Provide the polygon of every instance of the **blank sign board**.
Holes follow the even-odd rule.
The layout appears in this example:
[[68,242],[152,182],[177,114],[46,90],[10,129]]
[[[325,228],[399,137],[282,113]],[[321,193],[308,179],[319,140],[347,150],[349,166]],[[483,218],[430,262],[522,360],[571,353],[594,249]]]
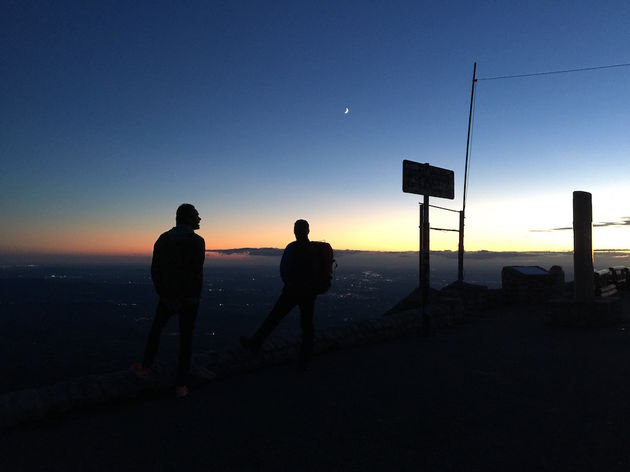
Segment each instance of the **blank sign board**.
[[407,160],[403,160],[403,192],[443,198],[454,199],[454,171],[425,164]]

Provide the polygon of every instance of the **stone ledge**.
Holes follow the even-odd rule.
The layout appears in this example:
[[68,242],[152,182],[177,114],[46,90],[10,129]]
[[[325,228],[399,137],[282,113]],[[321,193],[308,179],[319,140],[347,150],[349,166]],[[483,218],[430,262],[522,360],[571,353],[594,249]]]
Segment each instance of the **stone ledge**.
[[554,299],[550,301],[545,305],[546,309],[545,317],[548,324],[556,326],[575,327],[597,327],[614,325],[620,322],[622,317],[623,307],[621,298],[617,297],[608,297],[606,298],[596,298],[591,301],[585,302],[579,301],[569,298]]
[[[120,371],[98,375],[90,375],[42,387],[4,393],[0,397],[0,432],[24,423],[58,417],[87,408],[138,398],[153,392],[171,388],[175,376],[174,369],[168,369],[158,363],[147,380],[140,380],[131,371]],[[417,309],[340,326],[336,326],[316,331],[314,354],[319,354],[340,349],[380,342],[416,333],[422,329],[422,320]],[[261,354],[255,356],[240,348],[221,353],[202,352],[194,356],[191,386],[195,387],[208,382],[200,371],[207,369],[215,372],[221,378],[256,370],[266,366],[286,363],[296,360],[301,338],[297,335],[289,338],[276,338],[266,345]],[[435,327],[451,325],[464,318],[460,305],[448,304],[430,305],[426,308]]]

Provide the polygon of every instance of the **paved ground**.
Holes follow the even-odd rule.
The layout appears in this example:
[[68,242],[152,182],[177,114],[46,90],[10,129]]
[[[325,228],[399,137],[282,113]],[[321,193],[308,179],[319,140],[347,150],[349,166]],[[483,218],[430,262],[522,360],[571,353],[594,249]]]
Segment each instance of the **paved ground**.
[[0,436],[0,470],[185,470],[318,470],[436,470],[441,471],[630,470],[630,324],[596,330],[551,328],[544,325],[535,308],[518,312],[496,311],[484,319],[475,319],[427,338],[414,336],[388,343],[329,353],[317,358],[310,372],[296,372],[290,364],[214,382],[196,391],[187,399],[159,398],[105,408],[16,430]]

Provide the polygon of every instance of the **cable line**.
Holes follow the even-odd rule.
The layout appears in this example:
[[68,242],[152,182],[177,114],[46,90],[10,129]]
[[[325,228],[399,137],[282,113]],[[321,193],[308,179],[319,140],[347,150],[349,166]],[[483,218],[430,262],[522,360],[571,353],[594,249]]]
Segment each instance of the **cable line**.
[[541,76],[559,74],[578,72],[601,70],[605,69],[626,67],[630,67],[630,63],[623,63],[619,64],[615,64],[602,66],[571,69],[552,71],[533,73],[501,76],[478,78],[475,80],[480,81],[507,79],[520,78]]

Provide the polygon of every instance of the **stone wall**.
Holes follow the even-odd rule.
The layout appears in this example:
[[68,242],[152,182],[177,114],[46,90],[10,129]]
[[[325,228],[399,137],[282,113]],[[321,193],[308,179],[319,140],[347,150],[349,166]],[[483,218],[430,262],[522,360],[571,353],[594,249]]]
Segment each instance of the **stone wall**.
[[[147,380],[138,379],[131,371],[120,371],[99,375],[91,375],[51,385],[0,394],[0,430],[5,430],[23,423],[59,417],[87,408],[140,398],[172,387],[175,378],[174,367],[168,368],[157,364]],[[422,330],[422,318],[416,308],[384,317],[376,318],[317,331],[314,349],[316,355],[335,350],[374,343],[416,334]],[[296,361],[300,340],[300,336],[289,338],[276,338],[265,344],[263,351],[258,355],[253,355],[239,347],[222,353],[206,352],[197,353],[194,359],[192,388],[205,383],[203,369],[215,372],[220,379],[269,366]],[[435,327],[453,325],[463,318],[462,303],[452,298],[427,306],[426,310]]]

